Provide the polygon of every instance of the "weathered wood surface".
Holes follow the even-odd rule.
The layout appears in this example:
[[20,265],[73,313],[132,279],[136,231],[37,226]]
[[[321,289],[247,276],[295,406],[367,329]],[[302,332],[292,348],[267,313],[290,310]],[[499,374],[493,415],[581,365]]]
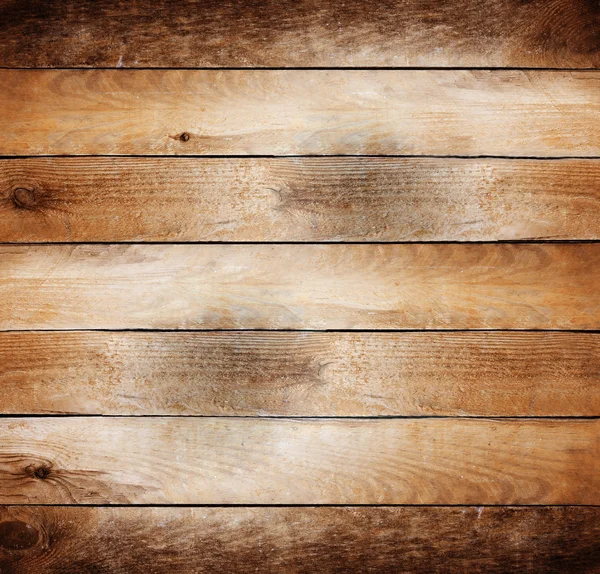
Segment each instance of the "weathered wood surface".
[[98,158],[31,158],[0,161],[0,242],[95,241],[473,241],[545,239],[600,239],[600,160],[531,160],[424,158]]
[[145,508],[1,507],[0,512],[0,570],[6,574],[23,574],[89,572],[114,572],[131,574],[210,573],[222,571],[233,574],[266,573],[340,574],[344,572],[401,572],[419,574],[444,574],[458,572],[503,574],[507,572],[548,573],[600,572],[600,509],[596,507],[450,507],[232,508]]
[[0,246],[0,330],[61,329],[182,328],[221,329],[531,329],[600,329],[600,301],[596,294],[600,279],[600,244],[594,243],[554,244],[250,245],[89,245]]
[[547,156],[600,156],[600,72],[487,70],[278,70],[0,70],[0,107],[4,110],[0,155],[150,154],[191,155],[392,154]]
[[3,0],[0,4],[0,67],[336,67],[351,66],[574,67],[600,67],[600,11],[597,2],[588,0],[537,0],[524,2],[516,0],[454,0],[450,2],[431,0],[393,0],[389,2],[301,0],[265,0],[258,2],[238,0],[192,2],[177,0],[162,0],[151,4],[121,0],[110,0],[99,3],[82,0]]
[[426,415],[513,416],[600,416],[600,335],[592,333],[468,332],[343,333],[231,332],[30,332],[22,333],[0,333],[0,412],[4,414],[45,414],[50,413],[135,415],[352,416]]
[[[600,305],[600,244],[415,244],[411,242],[600,239],[600,118],[600,18],[600,3],[587,0],[430,0],[375,2],[160,0],[151,6],[136,1],[0,0],[0,244],[0,470],[0,504],[17,504],[0,508],[0,572],[379,572],[600,572],[600,333]],[[164,70],[10,70],[33,67],[168,68]],[[349,70],[197,70],[193,68],[356,68]],[[352,245],[243,245],[282,242],[356,242]],[[252,507],[130,507],[134,505],[256,505]],[[260,507],[261,505],[375,505],[367,507]],[[107,245],[8,245],[26,243],[99,242]],[[304,332],[241,332],[234,329],[298,329]],[[430,66],[480,69],[392,69]],[[477,505],[596,505],[517,507]],[[119,242],[162,242],[158,245],[123,245]],[[236,245],[184,245],[216,241]],[[473,332],[448,329],[511,329]]]
[[51,418],[0,418],[0,503],[132,504],[137,503],[224,504],[600,504],[600,419],[591,419],[329,419],[293,419],[166,417],[57,417]]

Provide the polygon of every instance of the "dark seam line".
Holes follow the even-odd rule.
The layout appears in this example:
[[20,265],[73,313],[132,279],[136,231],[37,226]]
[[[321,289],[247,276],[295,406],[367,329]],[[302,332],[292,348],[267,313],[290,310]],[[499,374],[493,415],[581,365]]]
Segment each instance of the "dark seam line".
[[89,72],[100,71],[130,72],[158,70],[163,71],[210,71],[214,72],[225,71],[325,71],[443,71],[511,71],[562,72],[599,72],[600,68],[596,67],[544,67],[510,66],[501,67],[489,66],[199,66],[141,66],[137,67],[95,66],[73,66],[39,67],[0,66],[0,70],[37,71],[85,71]]
[[530,244],[534,245],[543,244],[555,245],[566,244],[572,245],[583,244],[600,244],[600,239],[514,239],[462,241],[458,240],[450,240],[446,241],[440,240],[425,241],[421,240],[409,241],[336,241],[332,240],[318,241],[311,240],[303,241],[205,241],[163,241],[138,241],[70,241],[10,242],[0,242],[0,246],[22,247],[35,246],[61,246],[70,245],[74,246],[97,245],[124,245],[155,246],[159,245],[172,246],[199,245],[207,246],[214,245],[248,246],[261,245],[310,245],[314,246],[325,245],[335,245],[340,246],[351,245],[355,246],[382,245],[392,246],[397,245],[502,245],[512,244],[525,245]]
[[195,329],[159,328],[63,328],[35,329],[0,329],[0,334],[19,334],[54,333],[58,334],[75,333],[134,333],[159,334],[196,333],[200,335],[226,333],[232,334],[245,333],[269,334],[276,335],[280,333],[299,334],[309,333],[318,334],[333,334],[337,333],[356,334],[371,334],[376,335],[380,333],[391,334],[447,334],[452,333],[479,334],[492,333],[523,334],[527,333],[536,334],[552,333],[600,335],[600,329],[535,329],[531,328],[515,329],[491,329],[487,328],[457,329],[371,329],[298,329],[288,328],[276,329],[260,328],[220,329],[199,327]]
[[25,507],[34,508],[38,507],[51,508],[55,507],[62,508],[304,508],[308,509],[331,508],[351,508],[355,507],[368,508],[480,508],[496,508],[500,509],[519,508],[542,508],[546,507],[561,508],[577,507],[582,508],[600,508],[600,504],[573,503],[569,504],[459,504],[411,504],[401,503],[397,504],[355,503],[329,503],[317,504],[313,503],[299,504],[275,504],[271,503],[261,504],[205,504],[183,503],[164,503],[154,504],[150,503],[128,504],[119,503],[111,504],[79,503],[72,504],[60,503],[44,503],[24,504],[12,503],[4,504],[0,503],[0,508]]
[[226,160],[237,159],[325,159],[450,159],[477,160],[479,159],[524,161],[529,160],[549,161],[570,160],[599,160],[600,156],[579,156],[575,155],[543,156],[492,155],[486,154],[469,155],[451,154],[328,154],[229,154],[205,154],[183,153],[161,154],[113,154],[52,154],[22,155],[18,154],[10,155],[0,155],[0,160],[18,160],[47,158],[64,159],[93,158],[112,158],[116,159],[141,158],[150,160],[157,159],[222,159]]
[[510,415],[390,415],[347,416],[295,415],[206,415],[192,414],[188,415],[176,414],[128,414],[124,415],[118,414],[79,414],[57,413],[55,414],[0,414],[0,419],[20,419],[89,418],[124,419],[164,418],[173,419],[230,419],[271,420],[282,420],[291,422],[302,421],[359,421],[396,420],[438,419],[459,421],[464,419],[491,422],[498,421],[522,421],[551,420],[559,422],[566,420],[600,420],[600,416],[586,415],[582,416],[570,415],[563,416],[557,415],[544,415],[540,416],[524,415],[520,416]]

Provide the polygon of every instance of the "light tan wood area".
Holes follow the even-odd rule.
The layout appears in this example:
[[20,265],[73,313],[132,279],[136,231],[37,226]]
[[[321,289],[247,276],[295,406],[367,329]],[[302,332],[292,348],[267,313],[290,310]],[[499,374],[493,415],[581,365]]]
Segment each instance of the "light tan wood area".
[[270,155],[393,154],[548,156],[600,156],[600,72],[497,70],[309,70],[160,70],[0,70],[0,106],[4,112],[0,155],[67,154]]
[[423,158],[94,158],[31,158],[0,161],[0,242],[97,241],[480,241],[539,239],[600,239],[600,160],[531,160]]
[[600,283],[600,244],[406,244],[402,245],[100,245],[0,246],[0,329],[110,329],[133,328],[270,329],[538,329],[600,329],[600,307],[596,289]]
[[42,414],[55,413],[141,415],[346,416],[410,416],[433,415],[506,416],[600,416],[600,334],[590,333],[465,332],[397,333],[175,332],[89,332],[35,333],[0,333],[0,412],[7,414]]
[[552,572],[559,568],[564,572],[598,572],[597,549],[600,532],[600,509],[591,507],[479,507],[459,508],[374,507],[332,508],[106,508],[0,507],[0,566],[2,572],[28,574],[95,571],[139,574],[171,572],[190,573],[211,573],[220,571],[242,574],[265,572],[274,574],[313,573],[338,574],[345,571],[362,572],[408,572],[422,574],[460,572],[503,574],[507,572]]
[[0,418],[0,503],[155,504],[591,504],[600,504],[600,419],[563,420],[549,419],[301,419],[97,417],[83,418]]
[[65,0],[48,4],[47,0],[2,1],[3,26],[0,30],[0,67],[256,67],[373,66],[600,67],[600,12],[596,2],[587,0],[451,0],[396,0],[381,2],[366,0],[276,0],[253,2],[230,0],[204,0],[200,2],[161,0],[150,5],[126,0],[104,0],[100,3],[81,0]]

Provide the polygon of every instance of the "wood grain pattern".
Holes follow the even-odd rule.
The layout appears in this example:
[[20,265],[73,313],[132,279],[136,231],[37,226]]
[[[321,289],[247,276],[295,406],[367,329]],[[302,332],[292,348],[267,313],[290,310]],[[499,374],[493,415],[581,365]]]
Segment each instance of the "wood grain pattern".
[[0,242],[105,241],[480,241],[538,239],[600,239],[600,160],[558,160],[550,161],[487,159],[385,158],[110,158],[31,158],[0,161]]
[[392,0],[384,2],[324,0],[201,1],[162,0],[151,4],[122,0],[105,0],[101,3],[78,0],[3,0],[0,4],[0,67],[294,67],[367,66],[600,67],[600,10],[597,2],[590,0],[482,0],[454,0],[450,2],[431,0]]
[[51,413],[145,415],[390,416],[450,415],[491,416],[600,416],[600,335],[591,333],[465,332],[402,333],[170,332],[31,332],[23,333],[0,333],[0,412],[6,414],[44,414]]
[[232,155],[356,154],[360,155],[401,154],[531,156],[600,156],[600,72],[419,70],[400,71],[386,70],[236,70],[218,71],[202,70],[0,70],[0,106],[4,111],[0,155],[49,155],[107,154]]
[[0,330],[62,329],[195,328],[208,329],[534,329],[600,329],[600,302],[596,294],[600,278],[600,243],[553,244],[253,245],[65,245],[0,247]]
[[266,573],[341,574],[345,572],[398,572],[418,574],[445,574],[459,572],[504,574],[508,572],[541,573],[600,573],[600,509],[593,507],[476,507],[454,508],[443,507],[243,508],[145,508],[1,507],[0,512],[0,569],[7,574],[23,574],[87,572],[109,572],[135,574],[190,573],[211,573],[222,571],[233,574]]
[[0,418],[0,503],[136,504],[550,504],[600,504],[600,419],[313,419],[101,417]]
[[[152,5],[134,0],[0,0],[0,454],[0,505],[0,528],[0,573],[325,572],[549,572],[600,573],[600,243],[556,243],[562,240],[600,240],[600,5],[597,0],[387,0],[383,2],[332,0],[160,0]],[[499,240],[551,240],[543,243],[492,244]]]

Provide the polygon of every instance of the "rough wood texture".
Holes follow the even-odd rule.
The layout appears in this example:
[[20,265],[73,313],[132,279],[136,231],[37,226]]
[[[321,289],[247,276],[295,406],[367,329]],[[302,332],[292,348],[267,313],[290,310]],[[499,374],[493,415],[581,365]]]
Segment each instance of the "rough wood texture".
[[504,574],[508,572],[543,573],[600,573],[600,509],[592,507],[511,507],[417,508],[413,507],[275,508],[114,508],[1,507],[0,512],[0,568],[3,574],[22,574],[90,572],[114,572],[131,574],[204,573],[224,572],[235,574],[265,573],[280,574],[341,574],[345,572],[398,572],[418,574],[445,574],[457,572]]
[[66,154],[272,155],[395,154],[550,156],[600,156],[600,72],[538,71],[332,70],[230,70],[226,71],[160,70],[0,70],[0,106],[4,111],[0,155]]
[[90,245],[0,246],[0,330],[114,328],[286,329],[527,329],[531,328],[600,329],[600,301],[596,294],[600,279],[600,243],[571,244],[265,245]]
[[0,503],[67,503],[90,504],[118,503],[247,504],[600,504],[600,419],[592,419],[342,419],[295,419],[154,417],[112,418],[94,417],[0,418]]
[[[497,240],[600,240],[600,5],[597,0],[355,0],[160,0],[151,5],[135,0],[0,0],[0,505],[0,531],[0,573],[325,572],[555,572],[600,573],[600,243],[492,244]],[[30,70],[35,67],[166,68],[161,70]]]
[[77,414],[186,415],[365,416],[390,415],[553,416],[600,416],[600,334],[580,333],[457,332],[453,333],[296,333],[242,332],[180,333],[30,332],[0,334],[0,413],[9,414],[73,413]]
[[93,241],[480,241],[538,239],[600,239],[600,162],[596,160],[562,160],[546,161],[490,159],[370,158],[107,158],[31,158],[0,161],[0,242]]
[[125,0],[90,2],[83,0],[1,0],[0,5],[0,67],[308,67],[365,66],[600,67],[600,10],[595,0],[537,0],[524,2],[517,0],[454,0],[450,2],[431,0],[392,0],[384,2],[325,0],[201,1],[162,0],[153,3]]

